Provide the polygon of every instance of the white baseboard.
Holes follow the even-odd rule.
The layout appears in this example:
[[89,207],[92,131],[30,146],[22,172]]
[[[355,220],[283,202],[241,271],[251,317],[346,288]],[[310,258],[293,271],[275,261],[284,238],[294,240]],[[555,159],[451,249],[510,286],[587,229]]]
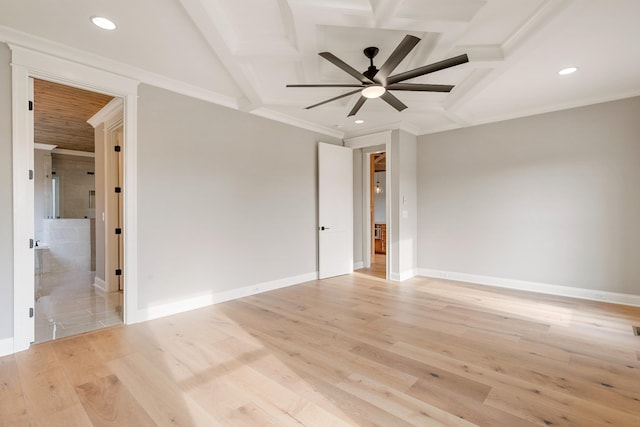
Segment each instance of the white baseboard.
[[104,292],[107,292],[107,287],[106,282],[102,279],[96,276],[94,279],[94,287]]
[[418,269],[418,275],[428,277],[453,280],[483,285],[535,292],[539,293],[605,302],[633,306],[640,306],[640,295],[625,294],[606,291],[571,287],[542,283],[469,274],[427,269]]
[[318,272],[313,272],[305,274],[252,285],[226,291],[218,292],[211,292],[192,297],[140,309],[136,317],[137,321],[145,321],[167,316],[200,308],[219,303],[290,286],[314,280],[318,277]]
[[6,338],[4,339],[0,339],[0,357],[12,354],[14,353],[14,339],[12,338]]
[[363,261],[359,261],[354,263],[353,268],[355,270],[363,269],[364,267],[364,263]]
[[404,281],[412,278],[416,276],[417,274],[417,270],[415,269],[411,269],[413,270],[408,270],[401,273],[393,273],[393,272],[389,274],[389,279],[393,281]]

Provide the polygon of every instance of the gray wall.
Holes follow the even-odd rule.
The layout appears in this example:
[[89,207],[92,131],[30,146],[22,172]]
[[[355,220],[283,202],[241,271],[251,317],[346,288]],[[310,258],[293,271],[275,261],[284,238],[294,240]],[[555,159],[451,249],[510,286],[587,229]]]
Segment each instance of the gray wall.
[[470,274],[632,294],[639,294],[640,270],[640,228],[638,224],[640,212],[640,97],[513,120],[419,137],[418,156],[419,220],[418,231],[420,268]]
[[100,124],[94,129],[95,153],[95,219],[95,234],[94,238],[95,244],[95,274],[97,278],[103,281],[106,279],[105,274],[105,224],[103,218],[103,214],[105,211],[105,177],[106,173],[105,168],[105,147],[104,124]]
[[142,84],[139,89],[138,155],[139,187],[139,307],[143,308],[180,299],[296,276],[317,271],[317,207],[317,141],[340,143],[331,138]]
[[380,193],[374,193],[374,222],[378,224],[386,224],[386,172],[382,171],[383,172],[374,172],[374,186],[379,184],[380,187],[383,191]]
[[387,230],[392,229],[391,240],[390,279],[395,280],[402,280],[414,274],[417,266],[417,180],[416,169],[417,137],[401,130],[393,130],[392,135],[390,163],[391,161],[391,182],[387,184],[387,188],[392,191],[391,204],[391,215],[387,223]]
[[11,134],[12,130],[11,115],[11,88],[10,51],[6,44],[0,43],[0,202],[0,251],[0,339],[13,337],[13,231],[12,208],[12,141]]

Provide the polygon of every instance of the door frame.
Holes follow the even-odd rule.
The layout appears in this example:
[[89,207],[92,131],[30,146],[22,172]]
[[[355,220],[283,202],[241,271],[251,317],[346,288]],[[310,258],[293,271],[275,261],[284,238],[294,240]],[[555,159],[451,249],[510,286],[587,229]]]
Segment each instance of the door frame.
[[[393,237],[393,224],[395,220],[392,216],[391,202],[393,193],[392,176],[391,146],[392,140],[392,130],[346,139],[345,140],[345,145],[353,149],[363,149],[362,167],[363,171],[362,187],[363,197],[362,209],[363,239],[361,243],[363,246],[363,260],[364,268],[370,268],[371,264],[371,248],[372,244],[370,232],[373,219],[372,220],[370,211],[371,195],[370,189],[371,184],[370,155],[375,152],[382,151],[386,152],[386,170],[385,175],[386,183],[385,188],[386,230],[387,234],[386,249],[386,279],[390,279],[391,273],[392,246],[391,244]],[[384,150],[375,150],[370,147],[384,146]]]
[[124,224],[127,229],[125,236],[125,266],[128,282],[128,288],[124,296],[124,324],[136,323],[137,305],[137,184],[137,87],[140,82],[104,70],[49,55],[27,48],[8,43],[11,53],[12,79],[12,139],[13,197],[13,218],[14,330],[13,343],[14,353],[28,349],[34,337],[33,320],[29,318],[29,312],[34,306],[34,254],[28,243],[34,236],[33,205],[33,182],[28,179],[29,171],[33,169],[34,145],[29,133],[34,131],[29,124],[29,78],[36,78],[122,98],[124,102],[124,138],[128,145],[124,158]]

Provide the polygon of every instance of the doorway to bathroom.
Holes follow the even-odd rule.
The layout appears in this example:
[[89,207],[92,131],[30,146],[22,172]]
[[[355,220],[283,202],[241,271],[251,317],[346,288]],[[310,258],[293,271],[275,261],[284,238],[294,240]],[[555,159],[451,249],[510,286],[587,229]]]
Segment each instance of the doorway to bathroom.
[[[33,129],[34,151],[33,155],[35,264],[35,287],[34,300],[35,322],[35,342],[39,343],[123,323],[123,294],[118,276],[112,289],[105,285],[110,279],[106,273],[106,266],[110,262],[108,252],[110,248],[118,257],[122,255],[121,235],[122,205],[120,198],[122,173],[118,152],[113,149],[118,133],[122,137],[122,113],[111,107],[122,102],[119,98],[40,79],[31,79],[33,86]],[[98,126],[96,116],[104,115],[105,109],[113,112],[112,125],[107,131],[104,119]],[[106,224],[112,224],[116,238],[107,237]]]

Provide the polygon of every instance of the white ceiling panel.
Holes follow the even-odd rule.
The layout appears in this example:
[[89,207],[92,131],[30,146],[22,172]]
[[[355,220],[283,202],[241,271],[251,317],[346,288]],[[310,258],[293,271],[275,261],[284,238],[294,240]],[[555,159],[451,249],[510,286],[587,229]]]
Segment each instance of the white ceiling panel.
[[[421,134],[640,94],[640,57],[635,46],[640,38],[640,1],[634,0],[250,0],[63,0],[0,1],[0,37],[10,31],[12,41],[23,33],[78,50],[145,70],[175,82],[195,89],[188,94],[197,94],[199,89],[233,102],[226,103],[262,116],[346,136],[397,127]],[[355,78],[317,54],[329,51],[361,73],[370,65],[362,50],[370,45],[380,48],[374,63],[379,69],[407,34],[422,39],[394,70],[392,75],[466,53],[471,62],[413,78],[404,83],[455,84],[451,93],[393,91],[408,108],[399,112],[380,99],[368,100],[355,117],[346,117],[359,97],[359,93],[307,110],[308,106],[356,89],[344,88],[286,88],[286,84],[359,83]],[[118,29],[110,33],[96,29],[88,19],[94,15],[104,15],[116,21]],[[567,65],[579,66],[577,74],[559,77],[556,71]],[[365,124],[354,125],[355,118],[365,120]]]

